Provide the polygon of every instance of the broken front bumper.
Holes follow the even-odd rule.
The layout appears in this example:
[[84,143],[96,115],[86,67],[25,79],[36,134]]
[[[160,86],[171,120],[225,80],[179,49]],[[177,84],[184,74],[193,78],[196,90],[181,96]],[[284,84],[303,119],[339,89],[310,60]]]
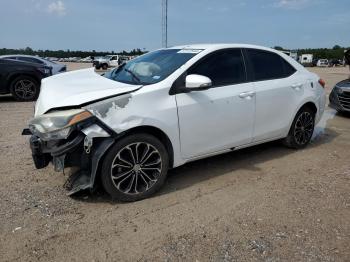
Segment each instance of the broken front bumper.
[[[101,159],[110,146],[115,142],[116,135],[112,134],[110,130],[101,124],[106,132],[110,133],[111,137],[105,137],[91,138],[84,134],[81,130],[77,131],[75,137],[65,140],[44,141],[39,137],[35,135],[31,135],[30,140],[30,146],[35,167],[38,169],[45,168],[51,161],[56,172],[62,171],[66,168],[71,167],[76,167],[77,171],[69,177],[65,185],[68,191],[68,196],[81,190],[94,188],[98,169]],[[24,135],[29,135],[30,131],[26,129],[21,133]],[[88,148],[85,146],[89,144]]]

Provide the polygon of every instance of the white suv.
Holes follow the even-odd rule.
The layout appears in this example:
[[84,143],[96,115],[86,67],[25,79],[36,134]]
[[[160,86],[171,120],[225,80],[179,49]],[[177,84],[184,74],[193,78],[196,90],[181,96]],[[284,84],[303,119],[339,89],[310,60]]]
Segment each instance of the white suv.
[[35,117],[29,123],[29,129],[24,130],[25,135],[31,133],[31,145],[34,162],[37,168],[44,168],[51,160],[57,172],[66,167],[79,167],[79,171],[71,177],[69,189],[71,194],[83,189],[93,189],[99,178],[105,190],[113,197],[123,201],[135,201],[149,196],[155,192],[163,185],[169,168],[174,168],[191,161],[282,138],[286,146],[294,148],[303,148],[309,143],[316,123],[320,120],[325,108],[325,98],[324,83],[316,74],[311,73],[287,55],[272,49],[258,46],[238,44],[199,45],[179,46],[151,52],[130,61],[102,76],[97,74],[91,69],[75,71],[43,79],[41,92],[35,108]]

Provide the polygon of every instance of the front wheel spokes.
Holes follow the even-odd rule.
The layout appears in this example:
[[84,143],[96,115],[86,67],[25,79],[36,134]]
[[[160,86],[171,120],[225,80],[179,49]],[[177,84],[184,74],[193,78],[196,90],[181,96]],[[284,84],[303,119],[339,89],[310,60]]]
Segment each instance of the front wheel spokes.
[[148,152],[149,152],[151,147],[147,144],[146,145],[146,146],[140,159],[140,163],[142,163],[144,159],[148,154]]
[[125,191],[125,193],[129,193],[131,190],[133,186],[135,180],[136,174],[134,173],[132,173],[132,175],[128,185]]
[[156,165],[161,163],[161,159],[159,157],[158,159],[152,162],[148,162],[144,163],[141,165],[144,170],[143,166],[144,167],[148,167]]
[[117,156],[117,160],[118,159],[129,167],[132,168],[133,167],[133,163],[132,163],[121,157],[120,152]]
[[[154,179],[150,178],[150,176],[142,170],[141,170],[140,174],[139,172],[140,175],[146,183],[146,184],[148,188],[152,186],[157,180],[158,179]],[[148,182],[146,181],[147,179],[148,181]]]
[[119,179],[123,177],[128,175],[128,174],[132,173],[133,170],[131,170],[133,169],[129,170],[120,174],[114,175],[112,173],[112,179]]
[[140,194],[150,189],[157,181],[162,171],[162,161],[160,153],[153,145],[143,142],[137,142],[125,146],[117,153],[111,165],[111,178],[114,185],[118,190],[126,194]]
[[118,190],[119,189],[120,191],[120,187],[122,183],[126,181],[135,174],[132,173],[134,172],[130,172],[129,174],[124,177],[121,181],[120,180],[116,186]]
[[154,150],[149,153],[148,154],[143,160],[141,163],[141,165],[144,165],[147,160],[154,154],[158,154],[159,153],[155,150]]
[[129,152],[130,155],[134,165],[135,164],[138,162],[136,162],[136,158],[132,149],[131,146],[127,146],[126,148]]

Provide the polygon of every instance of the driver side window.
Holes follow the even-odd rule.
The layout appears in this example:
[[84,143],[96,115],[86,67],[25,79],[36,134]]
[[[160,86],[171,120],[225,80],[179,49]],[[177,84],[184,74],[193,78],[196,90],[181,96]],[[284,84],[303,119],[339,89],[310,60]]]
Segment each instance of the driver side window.
[[221,50],[208,55],[201,60],[191,68],[188,70],[187,75],[191,74],[195,74],[202,75],[209,77],[212,81],[213,86],[222,86],[236,84],[246,82],[246,75],[244,63],[242,53],[240,49],[229,49],[225,50]]

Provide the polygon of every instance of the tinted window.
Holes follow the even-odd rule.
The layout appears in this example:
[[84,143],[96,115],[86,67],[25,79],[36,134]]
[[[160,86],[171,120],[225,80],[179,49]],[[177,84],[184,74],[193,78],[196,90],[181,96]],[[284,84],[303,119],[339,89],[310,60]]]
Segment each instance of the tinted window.
[[282,62],[284,71],[284,77],[286,77],[290,76],[296,72],[296,69],[294,67],[281,57]]
[[247,53],[253,72],[255,81],[283,78],[288,76],[294,73],[295,69],[280,56],[277,54],[271,52],[251,49],[247,49]]
[[213,86],[219,86],[233,84],[241,83],[246,81],[246,76],[243,58],[242,54],[240,49],[233,49],[229,50],[224,50],[213,53],[215,54],[210,54],[189,70],[186,74],[196,74],[203,75],[208,77],[212,80]]
[[32,63],[43,64],[43,62],[38,59],[33,58],[29,57],[18,57],[18,60]]
[[15,57],[4,57],[4,59],[6,59],[17,60],[17,58]]

